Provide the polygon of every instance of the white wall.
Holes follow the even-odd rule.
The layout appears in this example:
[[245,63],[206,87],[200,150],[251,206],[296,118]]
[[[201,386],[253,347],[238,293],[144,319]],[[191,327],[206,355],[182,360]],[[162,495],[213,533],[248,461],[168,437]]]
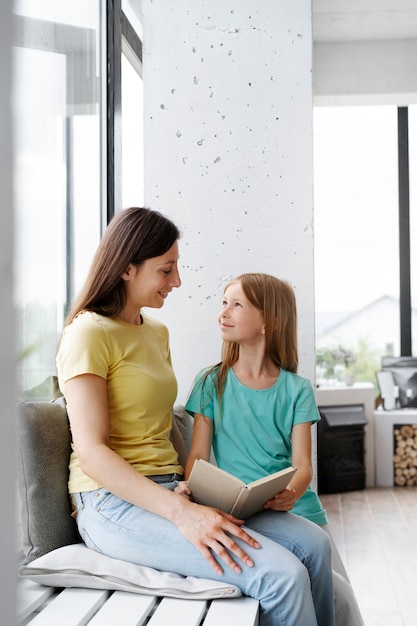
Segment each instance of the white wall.
[[184,234],[180,246],[183,287],[171,295],[159,314],[170,328],[173,362],[179,381],[179,401],[183,401],[198,369],[220,360],[220,340],[216,321],[223,285],[228,278],[247,271],[267,272],[290,281],[295,288],[299,311],[300,373],[314,379],[314,303],[312,173],[312,69],[311,8],[309,0],[264,0],[260,4],[247,0],[208,3],[201,0],[143,0],[145,192],[145,204],[174,218]]
[[417,102],[417,40],[413,39],[408,40],[395,39],[391,40],[358,41],[348,42],[322,42],[314,44],[313,69],[314,105],[385,104],[393,104],[397,106],[406,106]]
[[0,560],[2,572],[2,579],[0,590],[1,623],[9,625],[16,623],[15,611],[16,582],[15,573],[16,568],[15,513],[15,458],[14,454],[15,432],[15,405],[16,401],[15,382],[14,321],[12,299],[12,238],[13,232],[12,169],[10,92],[11,88],[11,76],[10,69],[12,20],[11,19],[11,0],[1,0],[0,5],[0,81],[2,97],[0,99],[0,275],[1,297],[0,318],[1,373],[0,380],[1,413],[0,418],[0,501],[2,503],[0,545]]

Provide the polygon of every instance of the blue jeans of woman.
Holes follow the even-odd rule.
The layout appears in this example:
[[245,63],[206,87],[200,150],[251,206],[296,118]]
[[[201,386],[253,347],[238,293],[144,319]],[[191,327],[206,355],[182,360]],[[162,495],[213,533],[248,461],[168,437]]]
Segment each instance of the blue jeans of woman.
[[[82,539],[89,548],[118,559],[124,560],[164,571],[227,582],[240,588],[244,594],[259,599],[261,609],[260,626],[334,626],[333,594],[330,544],[327,534],[315,524],[293,514],[265,511],[248,519],[245,528],[261,543],[261,549],[253,549],[242,543],[242,547],[253,559],[255,564],[252,569],[242,565],[242,573],[237,574],[222,563],[224,574],[218,575],[199,552],[179,531],[173,523],[144,509],[131,505],[103,489],[73,495],[77,508],[77,523]],[[175,483],[163,484],[172,490]]]

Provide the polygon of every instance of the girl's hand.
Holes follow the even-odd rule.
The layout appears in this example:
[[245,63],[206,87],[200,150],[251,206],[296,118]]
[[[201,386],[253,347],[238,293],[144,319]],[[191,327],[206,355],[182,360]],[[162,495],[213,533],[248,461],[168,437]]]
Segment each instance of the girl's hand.
[[179,495],[183,496],[189,500],[191,500],[191,492],[189,488],[188,487],[188,481],[180,481],[177,487],[175,487],[174,492]]
[[281,492],[277,494],[270,500],[265,503],[264,508],[273,510],[278,511],[288,511],[292,509],[297,499],[296,491],[292,487],[288,487]]
[[180,519],[175,521],[180,531],[200,552],[218,574],[223,574],[223,569],[216,559],[215,555],[236,573],[241,573],[242,569],[237,560],[249,567],[253,567],[254,562],[233,538],[237,538],[256,549],[261,547],[259,543],[241,528],[239,526],[244,522],[227,514],[209,507],[190,502],[184,507]]

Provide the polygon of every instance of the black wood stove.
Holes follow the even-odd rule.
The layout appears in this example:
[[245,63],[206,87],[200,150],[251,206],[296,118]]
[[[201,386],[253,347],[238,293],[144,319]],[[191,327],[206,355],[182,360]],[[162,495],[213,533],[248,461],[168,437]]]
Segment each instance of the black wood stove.
[[318,468],[318,492],[325,494],[365,489],[366,475],[364,457],[364,430],[367,420],[364,411],[364,404],[351,405],[319,407],[321,418],[317,428],[318,456],[317,462]]

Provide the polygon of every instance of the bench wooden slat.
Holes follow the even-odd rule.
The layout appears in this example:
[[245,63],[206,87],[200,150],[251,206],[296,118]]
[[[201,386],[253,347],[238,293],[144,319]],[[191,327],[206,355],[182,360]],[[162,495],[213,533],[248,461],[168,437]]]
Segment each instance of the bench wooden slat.
[[222,624],[227,624],[227,626],[258,626],[259,622],[259,602],[253,598],[247,597],[241,597],[239,598],[230,598],[226,600],[220,599],[212,601],[209,608],[204,622],[204,626],[219,626]]
[[91,618],[104,603],[109,596],[109,592],[101,590],[78,588],[66,588],[53,598],[53,600],[33,619],[28,623],[32,626],[85,626]]
[[154,614],[149,621],[148,626],[199,626],[206,610],[208,601],[202,600],[180,599],[164,597]]
[[115,591],[112,595],[96,614],[88,624],[88,626],[113,626],[121,622],[124,626],[141,626],[145,623],[152,611],[157,601],[157,597],[119,591]]
[[34,626],[106,626],[121,624],[125,626],[179,626],[219,626],[225,624],[229,626],[259,626],[258,610],[259,603],[252,598],[245,597],[210,600],[200,600],[165,598],[125,592],[75,588],[61,589],[40,585],[29,580],[21,579],[18,586],[19,624],[29,624]]
[[19,579],[18,588],[18,622],[21,623],[40,607],[41,607],[48,597],[55,593],[55,588],[43,586],[26,579]]

